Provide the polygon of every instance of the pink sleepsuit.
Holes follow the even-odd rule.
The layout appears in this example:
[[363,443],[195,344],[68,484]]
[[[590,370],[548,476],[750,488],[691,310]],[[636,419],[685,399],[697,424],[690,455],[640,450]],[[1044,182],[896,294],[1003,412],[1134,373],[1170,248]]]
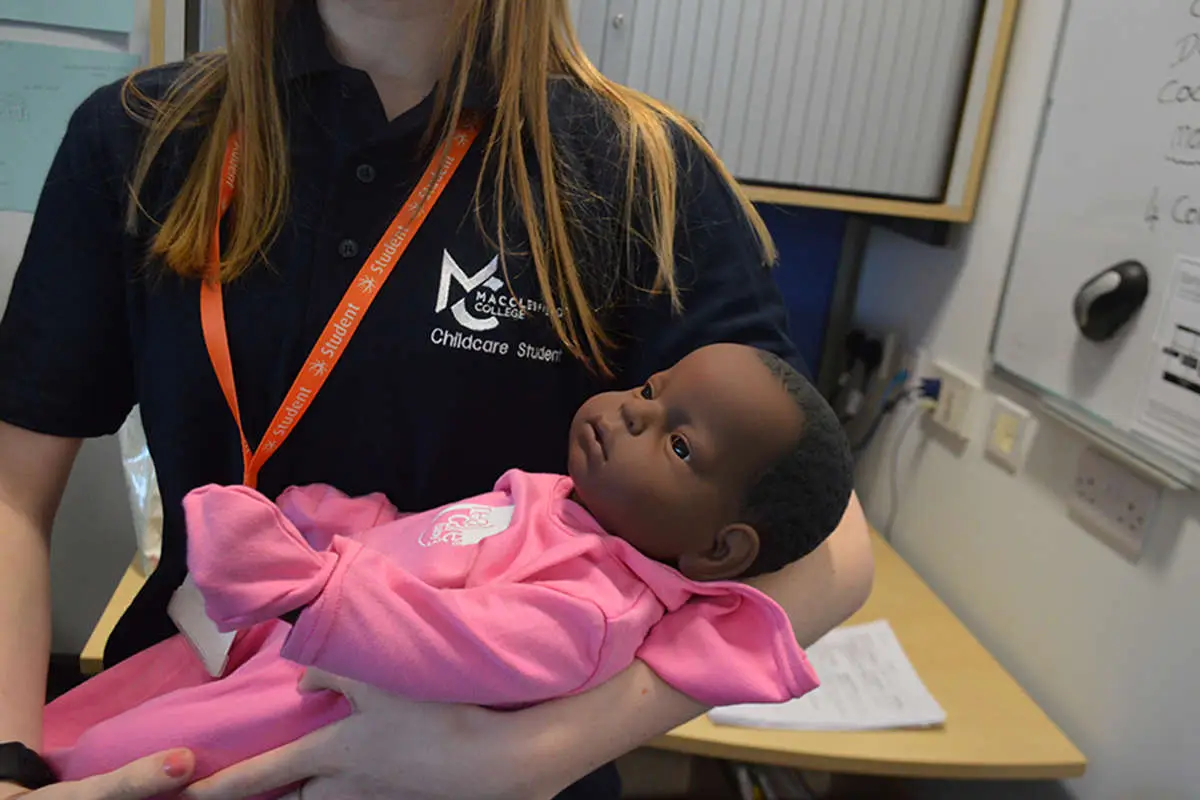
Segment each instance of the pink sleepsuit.
[[[587,690],[610,679],[638,657],[672,686],[706,704],[783,701],[809,692],[818,684],[781,608],[761,592],[738,582],[696,583],[604,532],[584,509],[569,499],[573,483],[566,477],[509,471],[488,494],[426,512],[402,516],[380,495],[351,499],[326,486],[289,489],[276,503],[245,487],[205,487],[185,498],[191,573],[204,596],[207,612],[222,630],[239,630],[224,677],[212,679],[180,634],[105,672],[46,707],[45,755],[65,780],[96,774],[168,747],[187,746],[197,754],[197,779],[299,737],[349,714],[347,701],[331,692],[300,693],[296,686],[305,666],[314,666],[419,700],[516,707]],[[276,617],[305,605],[294,627]]]

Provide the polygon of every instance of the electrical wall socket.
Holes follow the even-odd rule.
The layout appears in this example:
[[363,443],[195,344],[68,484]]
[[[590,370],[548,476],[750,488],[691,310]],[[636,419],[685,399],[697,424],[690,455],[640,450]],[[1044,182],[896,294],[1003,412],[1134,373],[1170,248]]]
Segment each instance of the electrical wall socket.
[[1068,505],[1073,515],[1097,535],[1124,555],[1135,560],[1140,556],[1145,539],[1152,526],[1162,494],[1162,487],[1088,446],[1081,454]]
[[972,379],[950,366],[941,362],[933,362],[932,377],[939,379],[941,383],[938,400],[931,414],[931,421],[958,437],[965,440],[970,438],[971,426],[973,422],[973,409],[977,396],[981,391],[980,385]]

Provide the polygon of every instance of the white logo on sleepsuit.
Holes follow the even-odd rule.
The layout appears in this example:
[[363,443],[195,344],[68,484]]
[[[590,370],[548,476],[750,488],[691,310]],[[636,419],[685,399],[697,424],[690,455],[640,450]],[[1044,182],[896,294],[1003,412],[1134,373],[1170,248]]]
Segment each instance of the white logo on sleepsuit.
[[477,544],[486,538],[502,533],[510,527],[515,509],[512,505],[496,507],[478,504],[464,503],[449,506],[440,511],[435,518],[431,527],[420,535],[418,541],[423,546],[428,547],[440,544],[446,544],[454,546],[469,546]]
[[[435,314],[445,310],[449,304],[451,279],[467,294],[482,286],[494,292],[504,287],[504,283],[495,275],[498,269],[498,256],[495,257],[479,271],[469,276],[464,272],[447,250],[444,250],[443,260],[435,309]],[[499,325],[499,321],[494,315],[480,318],[473,315],[467,309],[466,297],[462,297],[450,307],[451,312],[457,322],[465,328],[475,331],[484,331],[494,329]]]

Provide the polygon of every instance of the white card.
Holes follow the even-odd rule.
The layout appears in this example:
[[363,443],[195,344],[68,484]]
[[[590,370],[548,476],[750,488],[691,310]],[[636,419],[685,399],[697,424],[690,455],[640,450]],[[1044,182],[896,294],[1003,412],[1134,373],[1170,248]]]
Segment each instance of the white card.
[[237,631],[225,633],[220,632],[216,625],[206,614],[202,595],[189,574],[174,594],[168,606],[168,614],[185,637],[213,677],[221,677],[227,665],[230,650]]

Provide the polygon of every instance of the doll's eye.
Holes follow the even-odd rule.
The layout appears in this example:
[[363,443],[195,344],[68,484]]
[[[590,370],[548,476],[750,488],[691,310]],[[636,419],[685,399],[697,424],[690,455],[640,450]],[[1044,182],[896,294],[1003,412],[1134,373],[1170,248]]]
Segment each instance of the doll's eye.
[[645,383],[641,389],[640,393],[641,397],[648,400],[653,398],[654,394],[653,389],[649,383]]
[[687,440],[675,433],[671,438],[670,442],[671,448],[674,454],[684,461],[689,461],[691,453]]

